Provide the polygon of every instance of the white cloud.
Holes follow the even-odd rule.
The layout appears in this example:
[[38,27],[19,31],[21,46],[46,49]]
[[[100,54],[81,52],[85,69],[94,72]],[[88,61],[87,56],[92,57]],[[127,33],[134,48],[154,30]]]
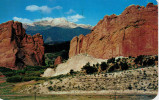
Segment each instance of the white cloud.
[[24,18],[13,17],[13,20],[18,21],[24,23],[32,23],[32,21],[30,19]]
[[57,6],[52,8],[52,9],[56,9],[59,10],[63,8],[61,6]]
[[40,6],[34,5],[30,5],[26,7],[26,10],[33,12],[36,11],[41,11],[43,13],[50,13],[52,10],[57,9],[58,10],[63,8],[60,6],[58,6],[51,8],[47,6]]
[[38,21],[49,20],[53,20],[55,18],[49,17],[45,17],[40,19],[35,19],[33,20],[37,22]]
[[30,5],[26,7],[26,10],[33,11],[31,12],[36,11],[40,9],[39,6],[35,5]]
[[86,17],[83,16],[78,14],[75,15],[66,17],[55,18],[50,17],[46,17],[39,19],[35,19],[31,20],[26,18],[14,17],[13,16],[13,20],[18,21],[24,23],[31,23],[41,21],[47,20],[47,21],[55,19],[54,20],[54,22],[58,23],[59,22],[65,22],[67,20],[71,22],[78,22],[80,18],[81,19]]
[[71,9],[67,12],[65,13],[67,14],[71,14],[76,12],[72,9]]
[[40,19],[36,19],[32,20],[25,18],[13,17],[13,20],[18,21],[24,23],[31,23],[40,21],[49,20],[53,20],[55,18],[49,17],[45,17]]
[[53,10],[52,9],[46,6],[42,6],[38,8],[40,9],[39,10],[43,12],[44,13],[49,13]]
[[86,17],[83,16],[78,14],[75,15],[66,17],[68,18],[65,18],[69,21],[74,22],[78,22],[80,18],[81,19]]

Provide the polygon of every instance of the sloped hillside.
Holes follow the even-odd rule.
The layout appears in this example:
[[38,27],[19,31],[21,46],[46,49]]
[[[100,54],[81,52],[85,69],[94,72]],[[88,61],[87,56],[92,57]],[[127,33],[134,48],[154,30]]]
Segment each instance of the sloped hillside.
[[56,76],[61,74],[65,74],[69,73],[72,68],[74,71],[80,71],[83,66],[87,64],[86,63],[90,62],[90,65],[96,64],[97,62],[100,63],[107,60],[102,59],[97,59],[85,54],[79,54],[81,55],[77,55],[67,60],[69,61],[66,62],[58,65],[56,69],[52,69],[50,68],[46,69],[46,70],[43,75],[43,77],[47,77]]
[[156,66],[148,66],[150,67],[136,69],[118,72],[101,74],[83,75],[72,76],[65,78],[51,79],[53,80],[46,81],[40,84],[36,85],[36,89],[32,87],[35,87],[32,85],[25,86],[25,88],[21,89],[20,92],[24,93],[30,93],[34,91],[35,91],[40,94],[101,94],[114,94],[114,93],[123,95],[124,94],[137,94],[135,95],[144,94],[152,94],[157,95],[158,79],[158,74],[157,76],[158,71],[158,67]]

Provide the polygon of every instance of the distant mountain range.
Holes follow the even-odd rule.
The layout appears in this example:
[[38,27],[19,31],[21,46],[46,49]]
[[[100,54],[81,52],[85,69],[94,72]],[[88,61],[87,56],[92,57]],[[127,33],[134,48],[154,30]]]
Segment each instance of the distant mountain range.
[[36,34],[37,33],[41,33],[39,34],[43,35],[44,41],[46,43],[52,43],[56,42],[69,41],[75,36],[77,36],[81,34],[85,35],[89,33],[90,33],[90,32],[92,28],[92,26],[88,25],[81,24],[77,24],[72,22],[67,21],[65,18],[54,18],[56,19],[48,20],[44,20],[36,22],[34,22],[30,24],[23,23],[23,27],[26,29],[26,33],[32,35]]

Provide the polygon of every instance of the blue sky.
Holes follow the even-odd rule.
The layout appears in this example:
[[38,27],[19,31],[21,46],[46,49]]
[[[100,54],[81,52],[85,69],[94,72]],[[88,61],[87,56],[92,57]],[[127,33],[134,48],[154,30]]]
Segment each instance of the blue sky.
[[85,24],[96,25],[101,18],[102,20],[105,15],[109,15],[114,14],[118,15],[122,13],[126,7],[133,4],[137,5],[146,6],[148,2],[153,2],[156,6],[157,4],[156,0],[0,0],[0,23],[7,22],[5,21],[12,20],[17,20],[23,22],[29,23],[43,19],[61,18],[65,18],[70,21],[74,22],[78,24]]

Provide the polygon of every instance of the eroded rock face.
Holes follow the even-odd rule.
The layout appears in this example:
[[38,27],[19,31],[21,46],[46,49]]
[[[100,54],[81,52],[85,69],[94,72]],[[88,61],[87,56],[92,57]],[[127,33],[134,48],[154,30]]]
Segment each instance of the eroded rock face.
[[59,56],[55,59],[54,64],[55,66],[62,63],[62,58],[63,57]]
[[35,66],[36,65],[41,65],[43,64],[44,52],[44,45],[43,38],[38,32],[36,35],[32,36],[26,34],[24,28],[22,27],[22,23],[19,22],[9,21],[8,22],[0,24],[0,66],[5,67],[11,68],[14,69],[20,69],[26,66],[27,65]]
[[114,15],[108,16],[107,15],[103,18],[104,19],[99,21],[97,25],[93,28],[91,33],[85,36],[81,35],[78,37],[74,37],[71,41],[70,46],[69,57],[71,57],[81,53],[86,53],[93,56],[93,57],[106,59],[108,58],[120,56],[125,56],[125,57],[129,56],[148,55],[153,55],[158,54],[158,6],[151,3],[149,3],[146,7],[133,5],[126,8],[124,12],[120,15],[118,16]]

